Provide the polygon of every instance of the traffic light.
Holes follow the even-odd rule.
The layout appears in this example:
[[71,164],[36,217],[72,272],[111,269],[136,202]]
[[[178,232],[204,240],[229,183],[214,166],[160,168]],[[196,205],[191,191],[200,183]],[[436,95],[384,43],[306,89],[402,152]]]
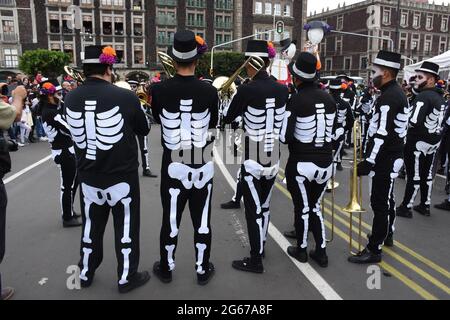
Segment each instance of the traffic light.
[[282,21],[278,21],[276,24],[276,32],[279,34],[283,34],[284,32],[284,22]]

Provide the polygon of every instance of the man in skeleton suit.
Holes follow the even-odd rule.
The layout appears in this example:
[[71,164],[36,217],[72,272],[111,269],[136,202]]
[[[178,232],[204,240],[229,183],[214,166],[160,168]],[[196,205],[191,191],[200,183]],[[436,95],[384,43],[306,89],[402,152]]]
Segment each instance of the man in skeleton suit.
[[113,65],[117,60],[116,52],[112,47],[86,46],[83,70],[87,78],[83,85],[72,91],[66,96],[65,107],[66,118],[75,146],[78,174],[81,191],[80,197],[83,223],[79,265],[81,272],[80,276],[82,288],[90,286],[103,257],[103,235],[111,210],[114,220],[115,242],[116,255],[118,262],[118,288],[120,293],[125,293],[146,283],[150,277],[148,271],[138,272],[140,249],[139,243],[140,217],[140,197],[136,135],[145,136],[150,132],[146,117],[140,106],[139,99],[132,91],[112,85]]
[[[158,176],[154,174],[153,174],[150,169],[149,152],[148,140],[148,136],[142,136],[138,135],[137,137],[141,156],[141,163],[143,171],[143,176],[146,177],[150,177],[154,178]],[[129,81],[128,79],[128,84],[130,84],[131,90],[136,93],[138,89],[139,83],[140,82],[134,79],[130,79]],[[140,105],[143,110],[145,113],[145,106]]]
[[173,78],[157,84],[152,88],[153,98],[152,103],[153,113],[156,122],[161,124],[161,141],[163,148],[163,155],[161,173],[161,198],[163,210],[160,238],[160,260],[154,263],[153,272],[162,282],[167,283],[172,280],[172,272],[175,267],[175,256],[180,224],[183,210],[188,202],[194,229],[194,235],[197,282],[201,286],[209,282],[214,273],[214,265],[209,261],[211,245],[211,203],[213,184],[214,166],[211,156],[211,149],[213,145],[209,129],[215,129],[218,122],[218,107],[219,103],[217,90],[209,84],[199,79],[194,75],[198,60],[207,49],[205,41],[190,31],[182,30],[175,34],[173,47],[169,50],[169,54],[175,62],[177,73]]
[[383,243],[388,246],[393,245],[393,238],[395,215],[394,183],[403,164],[403,157],[404,139],[407,133],[409,106],[406,96],[396,80],[398,73],[401,68],[401,54],[381,50],[373,63],[371,74],[374,86],[382,91],[375,104],[369,127],[364,153],[365,159],[357,165],[358,176],[368,175],[371,180],[370,202],[374,215],[371,234],[366,248],[355,256],[348,257],[349,262],[361,264],[366,263],[377,263],[381,261]]
[[[415,211],[426,216],[430,216],[430,206],[433,178],[433,165],[436,153],[439,149],[442,137],[441,130],[441,126],[444,114],[445,103],[442,94],[436,86],[439,75],[439,65],[434,63],[425,61],[416,72],[415,88],[418,93],[412,105],[412,114],[409,122],[409,126],[405,148],[405,163],[407,178],[407,182],[403,202],[397,209],[397,216],[412,218],[411,207]],[[419,188],[421,193],[421,201],[419,205],[413,207]]]
[[[293,95],[287,106],[285,119],[282,126],[281,141],[289,146],[289,157],[286,168],[287,187],[291,194],[294,205],[294,211],[295,217],[294,222],[297,239],[297,246],[290,246],[287,250],[288,254],[304,264],[308,260],[307,247],[308,230],[311,229],[316,243],[316,248],[310,252],[310,257],[322,267],[328,266],[328,258],[326,254],[326,246],[324,222],[321,209],[321,200],[326,190],[327,182],[332,176],[332,169],[333,161],[332,157],[333,139],[336,123],[336,114],[337,108],[336,103],[332,96],[317,87],[316,57],[309,53],[302,52],[295,63],[290,63],[289,68],[299,92]],[[340,84],[332,83],[337,96]],[[341,105],[346,108],[346,104]]]
[[243,115],[244,133],[244,162],[241,166],[241,180],[247,224],[251,249],[249,258],[233,261],[233,268],[243,271],[260,273],[264,271],[262,261],[270,217],[270,201],[274,183],[279,169],[279,159],[280,155],[279,136],[289,93],[287,87],[278,83],[269,76],[266,70],[270,63],[270,59],[274,57],[274,52],[267,41],[257,40],[249,40],[245,55],[262,57],[266,65],[258,72],[248,64],[246,68],[247,74],[253,80],[240,86],[229,107],[225,112],[224,123],[230,123],[239,115]]

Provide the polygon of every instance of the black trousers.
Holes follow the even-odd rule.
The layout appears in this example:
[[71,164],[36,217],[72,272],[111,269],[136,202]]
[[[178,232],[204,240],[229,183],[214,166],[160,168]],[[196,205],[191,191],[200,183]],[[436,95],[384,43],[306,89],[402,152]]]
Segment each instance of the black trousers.
[[[244,163],[241,167],[241,183],[245,209],[245,213],[251,249],[250,254],[252,258],[260,259],[264,251],[264,247],[267,239],[268,228],[270,220],[270,202],[274,184],[278,170],[278,165],[272,174],[261,174],[261,168],[263,167],[255,163],[248,165]],[[251,168],[251,166],[256,166],[256,170]]]
[[138,140],[139,147],[141,155],[142,167],[144,171],[148,169],[150,169],[149,155],[148,148],[148,137],[146,136],[137,136]]
[[318,159],[313,162],[309,161],[300,161],[289,158],[286,168],[287,187],[291,195],[294,206],[294,221],[297,238],[297,245],[302,250],[306,250],[307,246],[308,230],[311,229],[315,240],[317,252],[326,249],[325,228],[321,205],[321,201],[326,190],[327,181],[332,177],[332,163],[331,159]]
[[236,188],[236,190],[232,198],[232,201],[235,202],[240,202],[242,198],[242,188],[241,173],[241,169],[240,167],[237,173]]
[[405,192],[402,206],[409,208],[413,207],[415,199],[420,188],[421,198],[420,205],[430,207],[433,178],[433,165],[436,154],[440,144],[430,144],[420,141],[406,141],[404,156],[407,180]]
[[[7,196],[6,190],[4,184],[2,180],[0,180],[0,265],[3,260],[5,252],[5,235],[6,227],[5,229],[6,219]],[[1,273],[0,274],[0,293],[2,289]]]
[[370,197],[371,207],[374,214],[372,225],[372,232],[367,246],[371,252],[378,254],[381,253],[383,244],[387,236],[395,231],[395,210],[394,187],[395,180],[398,176],[398,174],[403,165],[403,154],[384,154],[382,157],[383,161],[374,167],[373,170],[369,176],[371,178]]
[[140,194],[138,172],[136,171],[121,177],[86,173],[80,174],[81,193],[80,198],[83,223],[79,265],[81,270],[80,280],[90,281],[103,259],[103,236],[111,210],[114,219],[115,247],[118,264],[117,271],[120,286],[125,284],[137,273],[140,254],[139,232],[140,228]]
[[74,214],[73,209],[73,204],[75,197],[76,192],[78,185],[76,174],[76,159],[74,154],[67,149],[63,149],[61,150],[52,150],[54,161],[57,165],[59,167],[61,180],[61,197],[60,201],[62,210],[62,216],[63,220],[68,220],[72,219]]
[[171,271],[175,268],[175,256],[178,239],[179,228],[184,208],[188,204],[194,231],[195,258],[196,260],[195,269],[198,274],[204,274],[209,268],[209,262],[211,246],[211,227],[210,223],[211,215],[211,201],[213,188],[214,162],[209,162],[199,168],[195,169],[180,163],[172,163],[168,166],[163,164],[161,171],[161,184],[160,191],[163,210],[161,231],[160,232],[160,257],[161,269],[166,272]]

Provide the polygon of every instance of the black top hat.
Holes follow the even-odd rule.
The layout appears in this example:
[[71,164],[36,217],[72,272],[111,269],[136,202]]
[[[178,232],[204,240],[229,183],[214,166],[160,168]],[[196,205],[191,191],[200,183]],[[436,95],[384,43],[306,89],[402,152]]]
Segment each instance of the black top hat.
[[416,72],[420,71],[432,74],[438,76],[439,76],[439,65],[432,62],[426,61],[424,61],[421,66],[421,67],[415,70]]
[[329,89],[334,90],[341,90],[342,88],[342,83],[340,79],[336,78],[337,79],[331,79],[329,83]]
[[401,55],[398,53],[382,50],[377,54],[377,56],[373,62],[373,64],[390,68],[397,70],[401,70]]
[[169,48],[168,53],[176,62],[183,62],[188,63],[193,61],[199,58],[198,48],[198,44],[196,40],[195,34],[191,31],[187,30],[183,30],[175,33],[173,46]]
[[280,46],[282,47],[281,51],[285,51],[290,45],[292,43],[291,38],[287,38],[280,41]]
[[121,58],[122,57],[114,56],[110,56],[100,59],[103,53],[103,49],[109,46],[103,45],[93,45],[91,46],[86,46],[85,48],[83,64],[106,64],[111,65],[115,63],[118,63]]
[[291,63],[287,66],[291,74],[302,81],[309,82],[315,81],[317,78],[317,74],[316,70],[317,60],[315,56],[310,53],[306,52],[301,52],[295,63]]
[[348,81],[352,80],[351,79],[346,73],[345,71],[342,71],[338,72],[338,73],[336,77],[336,79],[341,80],[339,79],[344,79]]
[[245,54],[245,56],[255,56],[269,58],[268,45],[267,41],[261,40],[249,40],[247,44],[247,48]]

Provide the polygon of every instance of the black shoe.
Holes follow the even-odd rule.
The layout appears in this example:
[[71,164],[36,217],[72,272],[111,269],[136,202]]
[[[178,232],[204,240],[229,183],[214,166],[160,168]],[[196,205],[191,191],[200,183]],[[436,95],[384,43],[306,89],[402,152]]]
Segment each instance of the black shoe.
[[126,293],[131,291],[137,288],[142,286],[150,280],[150,276],[148,272],[146,271],[142,271],[144,272],[137,272],[126,284],[118,286],[119,293]]
[[170,271],[166,272],[161,270],[159,261],[158,261],[154,263],[153,268],[153,272],[161,282],[166,283],[170,283],[172,280],[172,272]]
[[69,220],[63,220],[63,227],[66,228],[77,227],[82,225],[82,222],[76,218],[74,217]]
[[396,216],[400,217],[409,218],[409,219],[413,218],[413,214],[410,209],[402,205],[400,205],[400,206],[396,208]]
[[388,234],[388,235],[385,240],[384,243],[385,246],[389,247],[393,247],[394,245],[393,234]]
[[357,254],[358,255],[348,257],[348,261],[352,263],[359,264],[364,264],[377,263],[381,262],[382,258],[381,259],[381,254],[375,254],[371,252],[366,248],[365,249]]
[[303,263],[306,263],[308,260],[308,256],[306,248],[304,249],[300,249],[296,246],[289,246],[287,249],[287,253],[292,257]]
[[91,277],[87,279],[89,280],[84,280],[80,279],[80,284],[82,288],[87,288],[91,286],[93,282],[94,278],[94,276],[91,276]]
[[74,211],[72,213],[74,218],[81,218],[81,214],[77,213]]
[[341,163],[337,163],[336,168],[336,170],[341,171],[343,171],[343,167]]
[[258,273],[263,273],[264,269],[263,265],[261,261],[255,261],[248,257],[247,257],[242,260],[236,260],[232,262],[232,267],[238,270],[249,272]]
[[197,274],[197,283],[202,286],[206,285],[211,279],[214,275],[215,271],[214,264],[210,262],[209,261],[209,266],[207,272],[206,270],[205,274]]
[[430,210],[430,208],[424,205],[413,206],[414,211],[418,212],[420,214],[425,216],[429,216],[431,215]]
[[241,208],[240,203],[241,202],[230,200],[232,201],[230,201],[226,203],[221,204],[221,208],[224,209],[237,209]]
[[321,250],[321,253],[317,253],[317,250],[311,250],[309,254],[310,257],[319,264],[320,267],[324,268],[328,267],[328,258],[325,250]]
[[294,230],[288,231],[287,231],[283,233],[285,237],[292,239],[297,239],[297,237],[295,229]]
[[148,177],[155,178],[158,176],[154,174],[148,169],[147,169],[143,171],[143,176]]
[[447,200],[446,200],[442,203],[434,206],[435,208],[447,211],[450,211],[450,202]]

